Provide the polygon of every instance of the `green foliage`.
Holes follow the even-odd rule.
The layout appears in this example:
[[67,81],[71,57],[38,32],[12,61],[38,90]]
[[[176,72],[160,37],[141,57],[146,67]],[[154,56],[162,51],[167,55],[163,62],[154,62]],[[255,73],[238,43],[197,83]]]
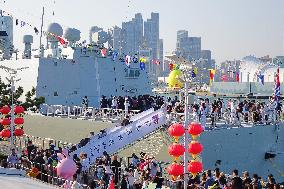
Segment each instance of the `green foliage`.
[[43,97],[35,97],[36,91],[34,87],[33,86],[32,90],[27,92],[25,96],[26,97],[26,101],[22,104],[25,109],[31,108],[30,109],[33,111],[35,111],[39,109],[41,104],[43,104],[45,102],[45,98]]
[[[23,86],[22,88],[21,86],[17,88],[13,95],[14,95],[13,100],[14,100],[14,104],[22,105],[26,110],[29,109],[33,110],[34,111],[38,110],[41,104],[45,102],[45,98],[43,97],[36,97],[36,89],[33,87],[30,92],[29,90],[25,95],[25,102],[21,102],[19,99],[23,94]],[[3,82],[0,76],[0,106],[6,105],[10,105],[12,104],[11,93],[12,95],[11,89],[11,85]]]

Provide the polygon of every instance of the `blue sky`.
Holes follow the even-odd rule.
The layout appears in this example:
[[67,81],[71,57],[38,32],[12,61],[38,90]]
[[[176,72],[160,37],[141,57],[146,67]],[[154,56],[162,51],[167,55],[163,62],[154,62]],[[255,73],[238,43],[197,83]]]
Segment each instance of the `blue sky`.
[[[34,25],[39,27],[42,7],[44,5],[46,9],[45,24],[45,29],[50,22],[55,21],[60,23],[65,27],[74,27],[81,30],[81,34],[82,38],[87,39],[88,35],[88,31],[91,26],[96,25],[106,29],[116,25],[121,26],[121,22],[129,20],[133,17],[135,13],[141,12],[144,20],[150,17],[151,12],[160,12],[160,38],[164,38],[164,50],[167,54],[175,49],[176,39],[176,31],[180,29],[185,29],[189,31],[190,36],[198,36],[202,37],[202,49],[210,49],[214,58],[219,62],[228,59],[238,59],[251,54],[258,56],[263,56],[269,54],[273,56],[278,55],[284,55],[284,0],[99,0],[4,0],[0,0],[0,7],[22,20],[28,21]],[[33,29],[27,28],[15,27],[15,43],[21,43],[22,33],[33,33]],[[55,16],[51,15],[54,9]]]

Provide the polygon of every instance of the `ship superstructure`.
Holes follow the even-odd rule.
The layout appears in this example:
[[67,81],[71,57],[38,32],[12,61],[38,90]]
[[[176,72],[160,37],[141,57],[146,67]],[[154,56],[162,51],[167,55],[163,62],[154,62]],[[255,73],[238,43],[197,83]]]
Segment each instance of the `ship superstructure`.
[[[109,48],[105,48],[103,43],[99,40],[90,44],[79,44],[80,36],[80,31],[73,28],[66,28],[63,38],[63,30],[61,26],[55,22],[49,25],[48,29],[45,33],[47,40],[47,44],[45,49],[42,44],[39,54],[33,55],[31,46],[34,38],[30,35],[24,35],[23,40],[25,45],[25,49],[21,56],[13,56],[13,52],[7,54],[10,56],[2,56],[2,61],[0,61],[0,65],[4,65],[12,68],[27,67],[29,68],[22,71],[18,77],[22,79],[15,85],[24,87],[25,92],[36,86],[37,96],[44,96],[47,104],[74,105],[80,105],[83,97],[87,96],[89,101],[90,106],[98,107],[101,96],[103,95],[107,97],[116,96],[136,96],[146,94],[151,94],[151,88],[146,71],[140,69],[139,60],[138,56],[131,59],[129,64],[125,64],[125,58],[119,55],[113,56],[113,51]],[[1,79],[6,78],[6,73],[1,69]],[[9,38],[5,35],[5,39]]]

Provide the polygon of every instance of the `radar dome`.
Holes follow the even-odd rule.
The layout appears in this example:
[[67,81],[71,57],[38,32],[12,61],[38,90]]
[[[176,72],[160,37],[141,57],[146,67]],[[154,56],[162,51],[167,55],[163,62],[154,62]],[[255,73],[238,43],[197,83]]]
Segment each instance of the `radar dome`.
[[65,38],[69,41],[79,41],[80,39],[80,32],[81,34],[80,30],[73,28],[67,28],[64,34],[64,38]]
[[47,31],[58,36],[62,36],[63,34],[63,30],[60,24],[56,23],[51,23],[49,26]]
[[33,36],[31,35],[24,35],[23,38],[23,43],[33,43]]

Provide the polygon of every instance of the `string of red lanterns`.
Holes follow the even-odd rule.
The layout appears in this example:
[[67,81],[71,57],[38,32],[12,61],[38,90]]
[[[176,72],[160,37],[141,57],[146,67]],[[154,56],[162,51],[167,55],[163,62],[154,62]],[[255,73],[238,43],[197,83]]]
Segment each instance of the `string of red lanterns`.
[[[179,123],[176,123],[171,125],[168,129],[169,135],[173,137],[175,139],[173,144],[171,144],[168,148],[168,153],[175,158],[173,164],[169,165],[167,169],[168,174],[171,175],[173,180],[176,180],[177,177],[184,174],[184,165],[181,164],[177,162],[180,156],[182,156],[185,152],[185,147],[181,144],[177,143],[179,142],[179,138],[185,134],[185,129],[183,125]],[[189,145],[188,153],[190,153],[192,157],[192,159],[188,165],[187,169],[193,176],[194,177],[203,170],[203,168],[202,161],[201,163],[198,159],[198,155],[203,151],[203,147],[201,143],[197,140],[200,135],[203,131],[203,128],[200,123],[194,122],[192,122],[188,127],[188,133],[192,136],[192,140]]]
[[188,165],[188,171],[193,175],[193,179],[198,173],[202,172],[203,168],[203,164],[198,159],[198,155],[203,151],[203,147],[201,143],[197,140],[200,135],[203,131],[203,128],[201,124],[196,122],[191,122],[189,126],[188,131],[192,138],[192,140],[189,145],[189,149],[188,152],[192,155],[192,159]]
[[[8,106],[2,106],[4,107],[0,108],[0,112],[2,115],[2,117],[0,121],[0,124],[3,125],[4,129],[0,132],[0,136],[4,139],[10,138],[11,136],[11,132],[9,126],[10,128],[11,123],[11,119],[7,117],[9,116],[8,115],[11,111],[10,107]],[[16,106],[14,109],[14,113],[16,114],[16,118],[14,119],[14,123],[16,126],[16,127],[13,134],[15,135],[13,136],[19,137],[24,135],[24,132],[22,126],[24,123],[24,119],[22,116],[22,115],[24,112],[24,108],[21,106]]]
[[185,130],[182,124],[178,123],[174,123],[176,124],[171,125],[168,129],[169,134],[174,138],[174,143],[169,146],[168,149],[169,154],[174,157],[174,161],[173,164],[172,164],[167,167],[167,171],[169,175],[171,175],[173,180],[176,180],[178,176],[183,175],[184,173],[184,166],[178,162],[179,157],[183,155],[185,152],[185,147],[182,145],[177,142],[179,142],[179,138],[185,134]]

